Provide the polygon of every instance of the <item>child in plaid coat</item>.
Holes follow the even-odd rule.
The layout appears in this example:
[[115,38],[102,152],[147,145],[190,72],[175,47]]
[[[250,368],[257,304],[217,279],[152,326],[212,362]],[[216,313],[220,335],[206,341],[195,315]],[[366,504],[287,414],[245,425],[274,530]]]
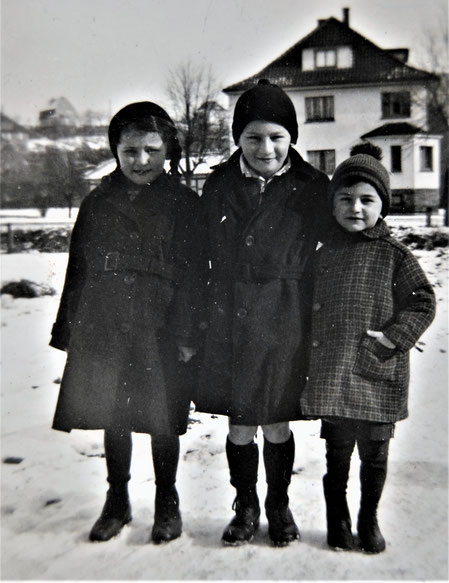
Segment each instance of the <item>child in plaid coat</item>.
[[361,549],[376,554],[385,549],[385,542],[378,525],[376,512],[386,478],[389,441],[393,434],[395,422],[408,416],[409,351],[433,320],[435,312],[435,300],[433,290],[417,260],[405,246],[391,236],[383,218],[388,212],[391,198],[388,172],[376,158],[366,153],[359,153],[347,159],[336,169],[329,188],[334,224],[317,254],[311,326],[311,351],[308,381],[301,397],[302,411],[306,416],[322,418],[321,437],[326,440],[327,474],[322,478],[327,511],[327,542],[332,547],[348,550],[355,548],[346,498],[346,491],[352,453],[357,441],[360,460],[361,502],[357,526]]

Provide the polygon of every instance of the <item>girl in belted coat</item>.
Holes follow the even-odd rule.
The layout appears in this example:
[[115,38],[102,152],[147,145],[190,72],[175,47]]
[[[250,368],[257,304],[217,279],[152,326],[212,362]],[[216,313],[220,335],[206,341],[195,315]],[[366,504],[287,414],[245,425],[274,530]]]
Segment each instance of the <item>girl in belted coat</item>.
[[[311,325],[311,353],[308,381],[301,397],[303,414],[322,418],[322,436],[326,441],[327,472],[323,479],[327,513],[327,538],[329,546],[347,550],[355,548],[346,498],[346,491],[352,453],[356,442],[361,460],[360,472],[361,500],[357,526],[361,548],[367,552],[378,553],[385,549],[385,540],[378,525],[377,510],[386,478],[389,443],[396,422],[408,416],[409,351],[432,321],[435,313],[435,300],[432,288],[418,262],[409,249],[392,237],[383,219],[388,213],[391,198],[388,172],[378,159],[365,151],[361,151],[340,164],[333,175],[330,185],[330,202],[335,220],[317,254]],[[378,155],[372,146],[367,151]]]
[[309,261],[317,245],[320,222],[324,215],[328,177],[307,163],[291,146],[297,139],[298,127],[293,103],[282,89],[265,81],[245,92],[237,101],[232,126],[235,143],[240,147],[227,162],[217,167],[205,183],[201,202],[206,227],[206,254],[211,266],[207,294],[208,319],[198,393],[195,400],[197,410],[229,416],[229,432],[226,449],[232,484],[236,489],[235,516],[225,530],[222,539],[224,544],[237,545],[251,540],[259,523],[260,510],[256,489],[258,470],[258,448],[253,439],[259,424],[264,432],[264,459],[269,493],[265,503],[271,541],[282,547],[300,536],[289,507],[287,491],[294,461],[294,442],[288,421],[301,418],[299,403],[306,366],[305,326],[309,291]]
[[[102,513],[90,532],[90,540],[105,541],[116,535],[131,518],[128,488],[132,445],[131,432],[150,433],[156,484],[155,514],[152,539],[156,543],[180,537],[182,527],[178,496],[175,485],[179,452],[179,436],[186,431],[191,394],[190,361],[196,350],[194,301],[198,296],[196,270],[198,254],[195,236],[198,196],[178,182],[177,168],[181,153],[175,126],[165,110],[150,101],[127,105],[113,117],[109,127],[109,142],[118,167],[83,200],[72,234],[67,272],[59,309],[52,333],[51,345],[68,353],[52,428],[64,431],[75,429],[103,429],[109,488]],[[171,160],[171,174],[165,174],[164,165],[166,158]]]

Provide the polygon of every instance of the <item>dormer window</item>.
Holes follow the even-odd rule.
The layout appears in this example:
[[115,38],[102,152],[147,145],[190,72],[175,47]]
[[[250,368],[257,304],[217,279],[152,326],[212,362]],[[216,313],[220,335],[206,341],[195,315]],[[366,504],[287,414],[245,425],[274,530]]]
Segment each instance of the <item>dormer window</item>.
[[353,67],[353,54],[352,47],[348,46],[336,46],[338,47],[316,48],[307,48],[302,51],[302,67],[303,71],[307,71],[327,69],[340,69]]
[[337,65],[337,55],[335,49],[319,49],[315,51],[315,68],[335,68]]

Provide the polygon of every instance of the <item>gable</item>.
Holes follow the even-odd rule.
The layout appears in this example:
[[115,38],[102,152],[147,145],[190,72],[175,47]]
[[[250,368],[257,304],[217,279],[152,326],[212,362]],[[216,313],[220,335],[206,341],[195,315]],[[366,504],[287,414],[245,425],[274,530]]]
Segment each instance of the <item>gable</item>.
[[284,88],[292,88],[323,87],[339,85],[364,85],[376,83],[387,83],[429,81],[436,77],[430,73],[408,66],[404,61],[404,49],[399,53],[392,50],[383,50],[342,22],[333,17],[320,22],[317,28],[278,58],[256,74],[243,81],[225,88],[225,92],[241,92],[255,85],[260,78],[265,78]]

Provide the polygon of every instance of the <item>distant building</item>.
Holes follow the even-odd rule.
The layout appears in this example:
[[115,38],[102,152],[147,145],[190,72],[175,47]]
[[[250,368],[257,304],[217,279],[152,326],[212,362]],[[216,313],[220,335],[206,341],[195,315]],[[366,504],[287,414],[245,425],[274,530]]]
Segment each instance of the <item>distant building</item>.
[[39,112],[39,124],[41,128],[53,128],[78,127],[80,123],[78,113],[70,102],[64,97],[52,98],[47,105],[46,109]]
[[1,133],[1,140],[14,145],[24,145],[30,137],[32,132],[10,118],[3,113],[1,113],[1,121],[0,125]]
[[338,164],[348,157],[352,146],[366,139],[379,146],[383,153],[383,163],[390,172],[395,211],[417,211],[439,207],[440,187],[440,136],[429,132],[427,102],[429,86],[438,79],[434,74],[407,65],[408,48],[381,49],[349,26],[349,9],[344,8],[342,22],[333,17],[318,21],[318,27],[254,76],[223,89],[229,96],[231,110],[242,92],[255,85],[262,77],[280,86],[289,94],[296,108],[299,126],[298,150],[313,165],[331,175]]

